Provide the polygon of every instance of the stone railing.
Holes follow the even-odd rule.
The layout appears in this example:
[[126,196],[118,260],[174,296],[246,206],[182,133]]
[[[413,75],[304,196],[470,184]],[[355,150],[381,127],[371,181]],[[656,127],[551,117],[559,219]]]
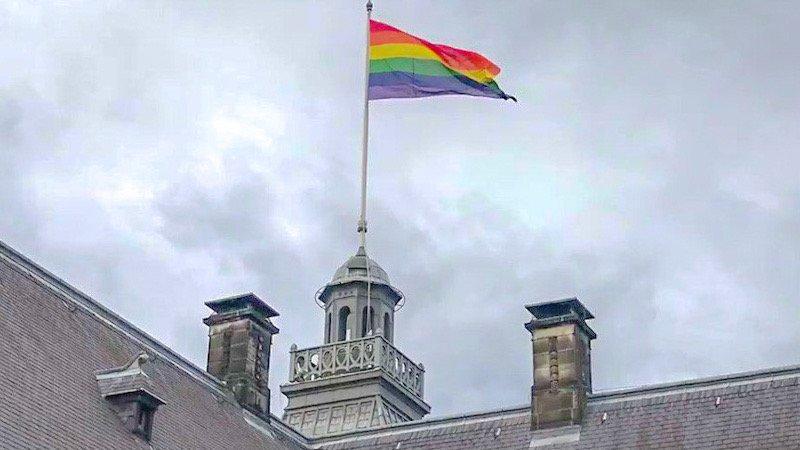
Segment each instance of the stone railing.
[[289,377],[290,383],[294,383],[317,380],[343,374],[380,368],[390,377],[422,399],[424,390],[424,365],[416,364],[398,350],[381,335],[377,335],[364,338],[327,344],[322,346],[300,349],[293,345],[290,354],[290,370]]

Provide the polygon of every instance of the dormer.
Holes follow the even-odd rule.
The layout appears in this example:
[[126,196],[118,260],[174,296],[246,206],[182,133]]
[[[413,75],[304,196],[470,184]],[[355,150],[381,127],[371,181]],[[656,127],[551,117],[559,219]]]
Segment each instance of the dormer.
[[142,370],[142,366],[149,361],[148,355],[143,352],[136,356],[131,362],[119,368],[99,371],[95,374],[101,396],[109,402],[110,406],[128,431],[139,436],[149,442],[152,435],[154,417],[157,409],[166,403],[153,393],[152,386],[146,373]]

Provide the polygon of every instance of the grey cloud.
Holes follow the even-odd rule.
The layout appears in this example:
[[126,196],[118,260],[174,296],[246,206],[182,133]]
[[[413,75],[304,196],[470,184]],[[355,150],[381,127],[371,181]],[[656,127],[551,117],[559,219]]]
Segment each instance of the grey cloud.
[[[595,314],[594,383],[602,389],[795,363],[800,359],[798,327],[775,325],[800,316],[800,213],[798,65],[800,48],[792,37],[800,24],[797,6],[779,2],[705,3],[522,3],[471,2],[419,7],[383,1],[376,7],[382,19],[434,39],[481,50],[504,67],[499,84],[522,99],[518,105],[462,98],[372,103],[369,249],[409,300],[397,319],[398,346],[427,367],[427,396],[438,415],[528,402],[531,369],[524,303],[577,294]],[[206,348],[202,301],[235,292],[256,291],[280,311],[271,382],[274,406],[284,405],[276,386],[285,380],[289,344],[314,345],[321,340],[322,320],[312,295],[355,249],[360,125],[361,8],[345,2],[230,2],[218,5],[160,3],[21,6],[0,1],[0,54],[19,68],[0,75],[0,236],[203,366]]]
[[204,247],[215,243],[223,247],[229,245],[255,245],[264,232],[269,229],[266,219],[271,211],[269,185],[247,178],[247,174],[243,174],[245,178],[232,180],[232,184],[224,186],[224,192],[193,190],[181,180],[162,194],[157,206],[164,223],[162,231],[167,239],[179,246],[190,248]]

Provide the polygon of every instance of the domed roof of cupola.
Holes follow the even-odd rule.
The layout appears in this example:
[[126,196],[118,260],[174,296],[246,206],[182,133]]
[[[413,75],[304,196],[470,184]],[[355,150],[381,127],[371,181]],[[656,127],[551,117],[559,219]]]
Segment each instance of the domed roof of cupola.
[[[316,297],[319,301],[323,302],[328,293],[336,286],[357,282],[369,282],[373,287],[384,286],[394,293],[394,302],[400,302],[403,298],[402,292],[398,289],[392,286],[389,278],[385,270],[376,262],[367,256],[364,247],[359,247],[358,251],[337,269],[330,282],[321,288],[317,293]],[[367,276],[367,264],[369,264],[369,279]]]
[[367,264],[369,264],[369,276],[372,282],[375,283],[390,285],[390,281],[388,276],[384,269],[376,262],[367,256],[364,247],[359,247],[357,253],[351,257],[337,269],[331,281],[331,284],[336,284],[353,280],[359,280],[366,281],[368,273],[367,270]]

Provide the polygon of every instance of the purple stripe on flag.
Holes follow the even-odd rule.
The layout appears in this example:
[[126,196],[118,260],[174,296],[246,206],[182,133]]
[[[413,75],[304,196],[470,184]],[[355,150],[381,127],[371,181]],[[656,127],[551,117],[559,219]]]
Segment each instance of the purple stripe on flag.
[[403,72],[385,72],[381,73],[374,73],[369,75],[369,99],[374,100],[392,98],[412,98],[443,95],[465,95],[505,99],[510,98],[501,91],[490,86],[484,85],[466,77],[446,76],[432,76]]

